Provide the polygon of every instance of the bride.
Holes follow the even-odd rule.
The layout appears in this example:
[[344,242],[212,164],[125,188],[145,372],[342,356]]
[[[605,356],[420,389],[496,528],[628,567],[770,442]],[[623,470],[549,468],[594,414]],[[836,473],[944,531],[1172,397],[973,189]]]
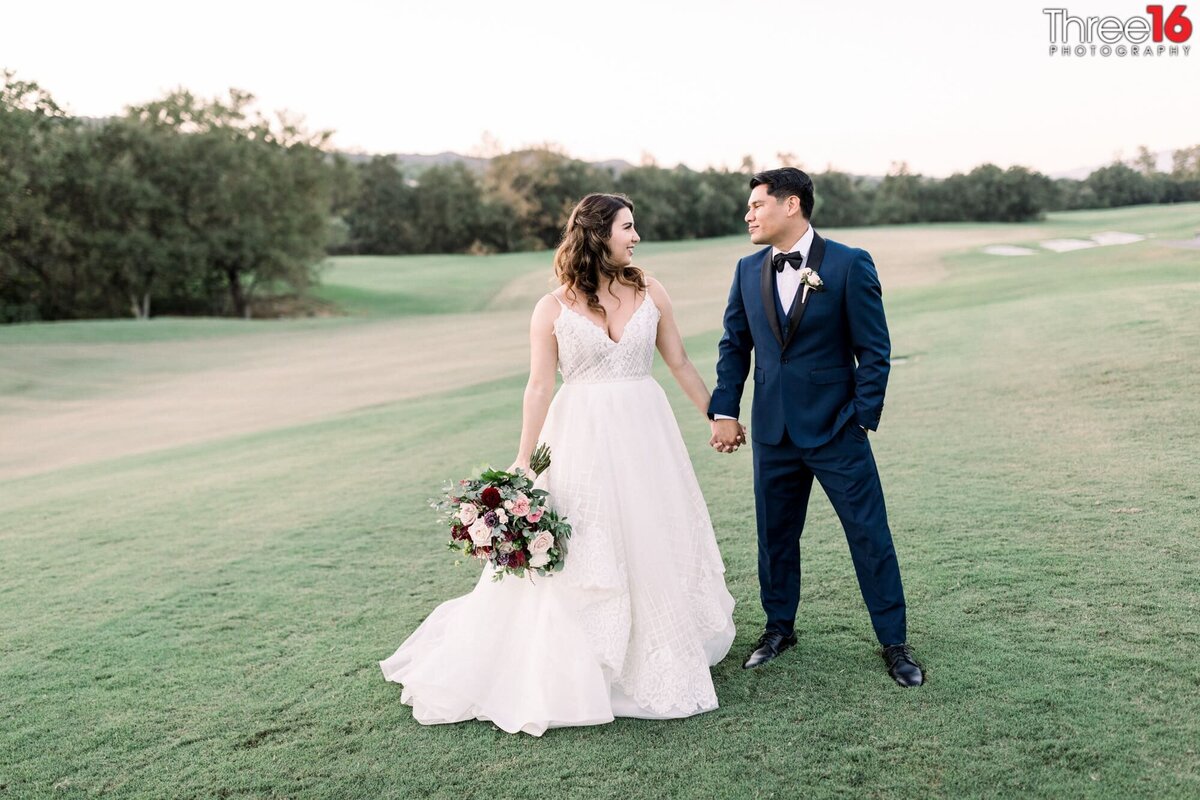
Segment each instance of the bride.
[[[663,391],[650,372],[656,347],[689,400],[706,419],[710,393],[685,351],[665,289],[631,262],[637,242],[632,203],[622,195],[590,194],[571,213],[553,263],[561,287],[540,299],[531,318],[531,370],[524,396],[522,433],[514,468],[526,469],[538,441],[549,444],[553,463],[536,481],[573,529],[563,572],[534,581],[509,578],[493,583],[489,564],[471,593],[439,605],[393,655],[380,663],[385,678],[403,685],[401,701],[412,706],[414,718],[425,725],[483,719],[508,732],[541,735],[547,728],[608,723],[617,716],[657,719],[686,717],[718,707],[710,669],[726,655],[734,638],[733,607],[710,519],[674,416]],[[555,394],[555,367],[563,374],[563,387]]]

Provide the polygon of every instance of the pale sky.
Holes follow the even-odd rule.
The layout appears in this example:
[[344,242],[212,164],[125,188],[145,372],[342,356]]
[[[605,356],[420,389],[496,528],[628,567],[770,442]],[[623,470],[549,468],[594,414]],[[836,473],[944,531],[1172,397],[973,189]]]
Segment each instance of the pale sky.
[[[1062,7],[1075,16],[1146,16],[1144,0],[1017,0],[988,3],[815,2],[808,0],[690,0],[686,2],[471,0],[300,2],[65,2],[7,3],[0,18],[0,65],[42,85],[74,115],[107,116],[181,86],[208,97],[234,86],[254,93],[266,110],[285,109],[304,115],[309,129],[333,129],[337,148],[370,152],[477,152],[486,134],[508,149],[552,141],[583,160],[622,158],[636,164],[648,153],[661,165],[737,167],[747,153],[761,166],[774,166],[777,153],[789,152],[813,172],[829,166],[859,174],[884,174],[898,160],[927,175],[945,175],[983,163],[1020,164],[1051,173],[1132,157],[1141,143],[1157,152],[1200,143],[1200,31],[1192,35],[1187,57],[1050,57],[1048,7]],[[1186,12],[1200,30],[1200,3]]]

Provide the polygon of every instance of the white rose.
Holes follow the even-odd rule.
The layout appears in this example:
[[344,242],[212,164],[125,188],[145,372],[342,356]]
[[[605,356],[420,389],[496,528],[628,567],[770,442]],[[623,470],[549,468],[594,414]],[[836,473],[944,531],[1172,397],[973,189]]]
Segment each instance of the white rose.
[[458,514],[458,517],[463,525],[469,526],[478,518],[478,510],[474,504],[461,504]]
[[494,510],[499,523],[502,525],[506,524],[508,520],[508,517],[505,511],[499,508]]
[[532,555],[528,561],[528,565],[530,568],[537,569],[542,567],[549,563],[550,557],[548,553],[543,552]]
[[546,554],[554,545],[554,537],[547,531],[540,531],[529,543],[528,547],[531,555]]
[[472,541],[475,546],[490,546],[491,542],[491,530],[482,519],[478,519],[469,527],[468,532]]

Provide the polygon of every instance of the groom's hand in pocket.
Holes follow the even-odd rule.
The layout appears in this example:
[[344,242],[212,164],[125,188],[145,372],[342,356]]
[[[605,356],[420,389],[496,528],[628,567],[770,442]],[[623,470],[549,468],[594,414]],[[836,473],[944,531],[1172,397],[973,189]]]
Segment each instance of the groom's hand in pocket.
[[746,440],[746,428],[734,419],[716,419],[711,421],[712,436],[708,444],[719,452],[726,453],[735,452]]

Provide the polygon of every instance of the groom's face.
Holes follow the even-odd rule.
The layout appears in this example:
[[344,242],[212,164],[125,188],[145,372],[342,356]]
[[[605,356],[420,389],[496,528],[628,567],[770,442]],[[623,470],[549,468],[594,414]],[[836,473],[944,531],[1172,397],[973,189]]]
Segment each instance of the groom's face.
[[763,183],[753,188],[748,203],[748,210],[744,218],[747,224],[751,240],[754,244],[771,244],[784,248],[789,247],[794,242],[790,241],[782,244],[777,240],[785,237],[794,226],[794,214],[789,213],[790,206],[794,205],[798,206],[798,199],[788,198],[781,201],[770,195],[768,186]]

